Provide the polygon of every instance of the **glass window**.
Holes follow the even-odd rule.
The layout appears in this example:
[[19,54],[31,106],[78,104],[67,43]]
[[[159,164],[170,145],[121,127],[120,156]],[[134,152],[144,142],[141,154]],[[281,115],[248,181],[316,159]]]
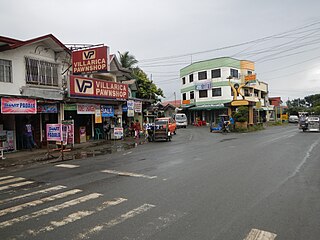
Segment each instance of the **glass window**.
[[194,99],[194,91],[191,91],[190,94],[190,99]]
[[58,64],[32,59],[27,57],[25,58],[26,74],[26,82],[29,84],[41,85],[54,86],[58,86]]
[[11,61],[7,60],[4,60],[0,59],[0,82],[12,82],[12,65]]
[[186,101],[186,93],[183,93],[182,97],[184,101],[185,99]]
[[238,78],[239,77],[238,72],[238,70],[234,69],[230,69],[230,76],[235,77],[233,78]]
[[182,78],[182,83],[183,85],[186,84],[185,77]]
[[199,98],[207,98],[208,97],[207,90],[199,90]]
[[213,88],[212,91],[212,97],[221,96],[222,96],[221,89],[222,88]]
[[189,81],[190,83],[193,82],[193,74],[190,74],[189,77]]
[[207,79],[207,71],[202,71],[204,72],[198,72],[198,80],[202,80]]
[[220,78],[221,76],[221,69],[215,69],[211,71],[212,78]]

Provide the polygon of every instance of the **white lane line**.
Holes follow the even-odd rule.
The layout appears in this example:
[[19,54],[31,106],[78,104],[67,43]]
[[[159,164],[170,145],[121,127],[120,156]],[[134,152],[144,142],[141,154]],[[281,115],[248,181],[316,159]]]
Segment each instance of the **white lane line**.
[[133,173],[129,172],[125,172],[113,170],[104,170],[100,172],[113,174],[117,175],[122,176],[137,177],[150,179],[154,179],[158,177],[156,176],[149,176],[141,174]]
[[54,166],[56,167],[71,168],[75,168],[79,167],[79,165],[65,164],[59,164]]
[[127,220],[143,213],[155,207],[155,205],[147,204],[143,204],[143,205],[128,212],[116,218],[109,221],[96,226],[90,229],[85,231],[84,233],[80,233],[75,239],[86,239],[90,238],[90,235],[95,234],[105,229],[107,229],[115,226]]
[[49,188],[41,190],[34,192],[29,193],[22,195],[21,195],[14,197],[2,200],[0,200],[0,204],[6,203],[7,202],[16,200],[25,198],[31,196],[33,196],[39,194],[48,193],[52,191],[55,191],[60,190],[66,188],[66,186],[61,185],[57,185],[59,186],[56,186]]
[[9,213],[13,213],[25,209],[23,208],[32,207],[39,205],[59,199],[78,193],[83,191],[79,189],[74,189],[72,190],[71,190],[54,195],[40,199],[25,203],[15,206],[1,210],[0,211],[0,217],[5,215]]
[[6,184],[14,182],[16,182],[21,181],[26,179],[24,178],[23,178],[17,177],[19,178],[15,178],[3,181],[0,181],[0,185]]
[[269,232],[257,229],[252,229],[244,240],[273,240],[275,239],[277,235],[274,233]]
[[24,181],[26,182],[21,182],[17,183],[4,186],[0,187],[0,191],[5,190],[12,188],[23,186],[28,185],[34,183],[34,181]]
[[58,228],[82,219],[83,218],[91,215],[104,210],[109,207],[117,205],[123,202],[127,201],[127,199],[123,198],[116,198],[113,200],[103,202],[101,206],[97,207],[93,210],[89,211],[80,211],[70,214],[66,217],[59,221],[51,221],[49,225],[46,226],[39,229],[30,229],[25,232],[13,237],[13,239],[18,239],[28,237],[25,235],[29,235],[36,236],[41,233],[46,232],[52,231]]
[[124,156],[132,153],[132,151],[128,151],[130,152],[123,153]]
[[15,218],[2,222],[0,222],[0,229],[13,225],[13,224],[39,217],[45,215],[73,206],[89,200],[95,199],[103,195],[99,193],[91,193],[93,194],[86,195],[82,197],[68,201],[64,203],[57,205],[44,209],[25,215]]
[[13,176],[3,176],[5,177],[0,177],[0,181],[6,179],[15,177]]

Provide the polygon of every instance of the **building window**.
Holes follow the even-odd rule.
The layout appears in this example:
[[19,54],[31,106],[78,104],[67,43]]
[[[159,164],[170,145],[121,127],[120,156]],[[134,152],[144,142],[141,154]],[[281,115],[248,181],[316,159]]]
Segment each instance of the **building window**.
[[185,100],[186,100],[186,93],[183,93],[182,95],[182,99]]
[[190,99],[194,99],[194,91],[190,91]]
[[0,59],[0,82],[12,82],[12,65],[11,61],[5,60]]
[[182,83],[183,85],[186,84],[185,77],[182,78]]
[[248,75],[252,75],[252,71],[249,71],[248,69],[247,74]]
[[208,97],[207,90],[199,90],[199,98],[207,98]]
[[29,84],[41,85],[54,86],[58,86],[58,64],[56,64],[40,60],[32,59],[27,57],[25,58],[26,64],[26,82]]
[[198,80],[202,80],[207,79],[207,71],[202,71],[204,72],[198,72]]
[[221,89],[222,88],[213,88],[212,91],[212,97],[221,96],[222,96]]
[[189,81],[190,83],[193,82],[193,74],[190,74],[189,77]]
[[212,78],[220,78],[221,76],[221,69],[216,69],[211,71]]
[[244,95],[248,97],[250,96],[250,94],[249,89],[244,89]]
[[230,76],[232,76],[234,78],[238,78],[239,77],[238,72],[238,70],[234,69],[230,69]]

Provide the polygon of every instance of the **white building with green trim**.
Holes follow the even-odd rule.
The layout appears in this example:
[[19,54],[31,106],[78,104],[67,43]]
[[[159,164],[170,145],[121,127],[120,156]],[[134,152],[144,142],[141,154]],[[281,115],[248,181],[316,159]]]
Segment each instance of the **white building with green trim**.
[[[249,61],[240,60],[229,57],[222,57],[203,61],[195,62],[185,67],[180,70],[181,90],[182,107],[186,110],[188,117],[189,123],[195,122],[196,117],[207,122],[217,122],[218,116],[221,114],[228,114],[228,108],[225,106],[233,100],[233,92],[229,84],[229,76],[234,77],[231,81],[232,84],[238,83],[239,84],[244,83],[244,76],[250,75],[254,75],[254,63]],[[261,82],[258,84],[248,84],[245,88],[241,89],[244,95],[251,101],[260,102],[259,107],[267,105],[266,100],[268,92],[268,84]]]

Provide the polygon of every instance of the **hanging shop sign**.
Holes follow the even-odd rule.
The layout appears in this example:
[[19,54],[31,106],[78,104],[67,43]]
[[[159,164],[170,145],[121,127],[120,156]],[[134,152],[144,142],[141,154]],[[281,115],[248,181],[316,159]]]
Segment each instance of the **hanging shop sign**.
[[142,111],[142,102],[140,101],[135,101],[134,104],[134,112],[141,113]]
[[77,111],[77,104],[64,104],[64,110],[67,111]]
[[76,97],[96,99],[113,99],[126,100],[128,97],[128,85],[123,83],[109,82],[104,80],[74,76],[70,76],[70,88],[69,93],[70,97]]
[[105,105],[101,105],[101,113],[102,117],[114,117],[114,107],[112,106]]
[[127,106],[128,110],[127,115],[129,117],[134,117],[134,103],[136,103],[132,100],[128,100],[127,102]]
[[128,108],[127,105],[122,105],[122,112],[128,112]]
[[62,124],[46,124],[47,141],[63,141],[62,126]]
[[73,51],[72,54],[72,58],[73,74],[80,74],[96,72],[105,72],[110,71],[110,60],[109,47],[105,46],[101,46],[103,47],[92,48],[83,50]]
[[12,98],[1,98],[1,113],[4,114],[36,114],[37,112],[37,103],[35,99]]
[[96,110],[99,106],[98,106],[95,104],[77,104],[77,114],[95,114]]
[[37,112],[40,113],[58,113],[58,108],[57,104],[38,104],[37,107]]
[[100,107],[98,108],[96,108],[95,111],[95,122],[96,124],[101,123],[102,123],[102,116]]
[[211,81],[200,81],[198,82],[197,82],[195,86],[196,86],[196,90],[207,90],[212,88],[212,84]]

